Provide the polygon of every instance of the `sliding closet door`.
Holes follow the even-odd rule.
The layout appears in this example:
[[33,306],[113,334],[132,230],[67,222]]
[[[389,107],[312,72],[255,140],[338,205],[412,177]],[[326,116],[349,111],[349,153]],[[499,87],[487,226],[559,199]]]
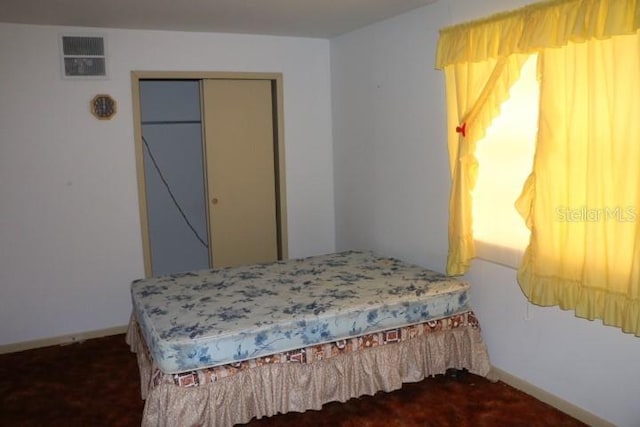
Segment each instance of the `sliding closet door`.
[[274,151],[273,108],[271,82],[267,80],[236,80],[216,79],[203,81],[203,98],[205,146],[209,211],[210,249],[211,262],[214,267],[221,267],[273,261],[278,260],[278,252],[276,204],[276,171],[274,161]]
[[149,80],[140,82],[141,133],[144,170],[144,183],[150,256],[151,275],[160,275],[210,267],[207,235],[206,198],[204,180],[202,130],[200,103],[200,82],[196,80]]

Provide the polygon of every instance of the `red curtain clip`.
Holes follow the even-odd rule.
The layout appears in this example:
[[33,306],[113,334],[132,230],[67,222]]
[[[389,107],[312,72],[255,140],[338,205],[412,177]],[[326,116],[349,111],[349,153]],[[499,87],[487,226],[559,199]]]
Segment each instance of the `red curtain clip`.
[[461,125],[463,126],[457,126],[456,128],[456,132],[462,134],[462,137],[466,137],[466,122]]

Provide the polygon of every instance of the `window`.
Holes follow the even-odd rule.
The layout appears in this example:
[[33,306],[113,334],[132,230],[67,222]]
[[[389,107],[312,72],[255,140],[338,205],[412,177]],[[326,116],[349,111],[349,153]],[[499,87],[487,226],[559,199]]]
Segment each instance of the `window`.
[[539,86],[536,77],[537,55],[532,55],[524,64],[519,78],[510,89],[510,98],[502,104],[500,115],[493,120],[484,138],[477,142],[476,155],[479,164],[477,180],[472,195],[473,236],[475,241],[477,257],[511,267],[518,268],[524,250],[529,242],[530,232],[514,205],[532,168],[538,121],[539,95]]
[[[440,30],[436,64],[445,74],[448,120],[448,142],[452,179],[450,200],[448,274],[464,274],[477,254],[510,265],[518,264],[514,258],[528,238],[518,221],[512,205],[517,194],[518,213],[523,216],[530,231],[529,242],[518,268],[517,281],[526,297],[535,304],[575,311],[576,316],[604,322],[640,337],[640,143],[640,55],[640,25],[637,0],[600,1],[576,0],[534,4],[512,12]],[[527,95],[519,96],[520,86],[533,79],[525,77],[535,69],[528,63],[521,79],[520,72],[533,54],[538,55],[535,74],[539,79],[538,103]],[[531,135],[535,134],[535,111],[522,112],[525,107],[536,107],[539,115],[534,158],[531,168]],[[508,227],[503,232],[497,225]],[[524,163],[515,163],[518,156]]]

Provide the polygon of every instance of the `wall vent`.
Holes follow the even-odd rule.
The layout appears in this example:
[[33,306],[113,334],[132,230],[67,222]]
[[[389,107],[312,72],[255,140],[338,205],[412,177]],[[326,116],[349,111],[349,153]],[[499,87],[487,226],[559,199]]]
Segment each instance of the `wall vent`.
[[63,76],[66,78],[92,78],[105,79],[107,76],[105,39],[101,36],[81,36],[61,35],[60,40]]

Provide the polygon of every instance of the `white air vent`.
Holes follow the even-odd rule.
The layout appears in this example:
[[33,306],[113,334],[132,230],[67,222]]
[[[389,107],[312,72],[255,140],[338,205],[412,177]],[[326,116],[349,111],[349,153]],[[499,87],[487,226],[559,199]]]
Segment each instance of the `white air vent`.
[[107,77],[105,39],[101,36],[78,36],[62,35],[60,44],[62,52],[62,64],[63,76],[67,78],[101,78],[103,79]]

